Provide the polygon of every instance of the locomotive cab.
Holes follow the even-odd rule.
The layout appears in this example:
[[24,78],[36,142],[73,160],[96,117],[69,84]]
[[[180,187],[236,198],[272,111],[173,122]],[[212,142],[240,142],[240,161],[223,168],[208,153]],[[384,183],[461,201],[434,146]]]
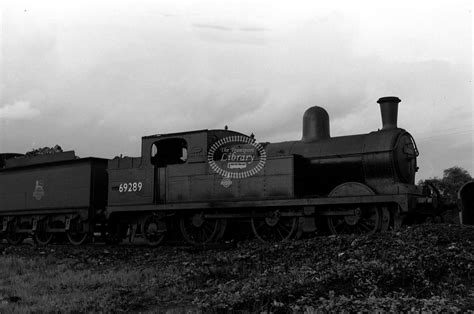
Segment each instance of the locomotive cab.
[[141,157],[117,157],[109,162],[109,207],[154,204],[161,204],[171,202],[197,200],[206,200],[211,197],[213,181],[216,174],[210,171],[207,161],[207,153],[210,145],[221,138],[232,135],[242,135],[236,132],[224,130],[199,130],[197,131],[146,136],[142,138],[142,146]]
[[187,162],[187,143],[185,139],[179,138],[169,138],[167,139],[160,140],[152,144],[150,159],[151,163],[156,167],[164,167],[171,164],[181,164]]

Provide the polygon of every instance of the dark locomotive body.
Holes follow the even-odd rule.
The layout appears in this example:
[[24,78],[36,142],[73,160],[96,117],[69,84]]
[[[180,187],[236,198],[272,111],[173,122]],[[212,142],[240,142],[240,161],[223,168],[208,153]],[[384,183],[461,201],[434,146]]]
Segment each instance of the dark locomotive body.
[[[325,221],[333,233],[350,232],[379,232],[399,225],[404,214],[420,210],[433,210],[435,203],[429,196],[424,196],[414,184],[418,152],[411,134],[396,126],[399,98],[386,97],[379,100],[382,113],[383,129],[366,134],[330,138],[328,113],[320,107],[313,107],[307,110],[303,119],[303,137],[301,141],[262,144],[266,157],[264,167],[251,175],[223,184],[223,177],[209,166],[209,152],[214,144],[228,137],[245,138],[241,133],[225,130],[204,130],[143,137],[141,157],[117,157],[108,161],[99,159],[59,160],[13,167],[8,165],[0,172],[0,213],[4,222],[2,232],[11,243],[16,231],[34,234],[39,243],[47,243],[53,232],[66,232],[75,244],[82,243],[90,233],[106,226],[104,233],[109,240],[119,240],[125,237],[127,230],[142,235],[152,246],[161,243],[165,236],[179,229],[184,239],[193,244],[215,241],[223,236],[229,221],[249,221],[255,235],[262,240],[286,240],[299,233],[317,231],[318,222]],[[32,184],[39,181],[44,179],[42,188],[51,191],[51,195],[33,201],[35,194]],[[9,161],[21,163],[22,158]]]
[[[66,233],[72,242],[81,242],[82,236],[74,234],[76,228],[88,232],[93,224],[104,220],[104,211],[107,199],[107,159],[89,158],[76,159],[74,151],[57,154],[6,160],[6,167],[0,171],[0,215],[2,223],[1,232],[8,235],[8,240],[12,243],[19,242],[25,237],[32,233],[47,228],[53,233]],[[51,240],[51,233],[44,237],[36,239],[40,242]]]
[[397,194],[402,189],[409,189],[413,187],[416,168],[416,162],[417,152],[410,134],[402,129],[382,130],[365,134],[324,139],[311,142],[287,142],[271,144],[265,147],[269,156],[297,155],[303,156],[306,170],[304,176],[303,195],[327,195],[334,187],[345,182],[359,182],[369,185],[376,193],[391,194]]

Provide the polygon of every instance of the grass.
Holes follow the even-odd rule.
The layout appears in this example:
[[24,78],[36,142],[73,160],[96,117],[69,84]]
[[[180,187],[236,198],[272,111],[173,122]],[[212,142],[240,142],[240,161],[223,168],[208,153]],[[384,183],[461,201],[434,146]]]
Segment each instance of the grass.
[[266,245],[253,241],[240,243],[232,249],[196,251],[184,248],[164,247],[153,249],[125,246],[106,247],[99,245],[79,247],[55,246],[44,248],[29,246],[8,247],[0,245],[0,312],[181,312],[270,311],[274,312],[355,311],[466,311],[474,308],[474,227],[429,224],[394,232],[364,236],[326,236],[280,244]]
[[60,264],[48,264],[47,259],[32,260],[19,257],[0,257],[0,312],[95,312],[146,311],[151,309],[156,304],[174,300],[182,293],[187,293],[183,289],[175,268],[171,266],[166,269],[155,269],[151,267],[143,269],[112,269],[104,271],[87,269],[71,269],[70,265]]

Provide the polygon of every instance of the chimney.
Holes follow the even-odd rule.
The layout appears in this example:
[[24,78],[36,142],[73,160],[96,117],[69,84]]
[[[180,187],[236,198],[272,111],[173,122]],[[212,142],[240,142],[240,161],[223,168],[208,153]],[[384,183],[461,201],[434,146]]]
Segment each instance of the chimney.
[[303,117],[303,133],[302,142],[310,142],[330,138],[329,116],[325,109],[315,106],[306,110]]
[[402,101],[397,97],[390,96],[388,97],[382,97],[376,102],[380,104],[381,115],[382,117],[382,130],[387,130],[397,128],[398,103]]

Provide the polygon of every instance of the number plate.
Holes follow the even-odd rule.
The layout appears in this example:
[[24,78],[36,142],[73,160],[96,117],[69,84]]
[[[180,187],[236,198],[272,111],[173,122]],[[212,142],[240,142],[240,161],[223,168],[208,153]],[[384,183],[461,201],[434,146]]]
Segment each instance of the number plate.
[[141,181],[138,181],[134,182],[130,182],[122,183],[120,184],[118,189],[120,193],[125,193],[138,192],[142,190],[143,188],[143,184]]

